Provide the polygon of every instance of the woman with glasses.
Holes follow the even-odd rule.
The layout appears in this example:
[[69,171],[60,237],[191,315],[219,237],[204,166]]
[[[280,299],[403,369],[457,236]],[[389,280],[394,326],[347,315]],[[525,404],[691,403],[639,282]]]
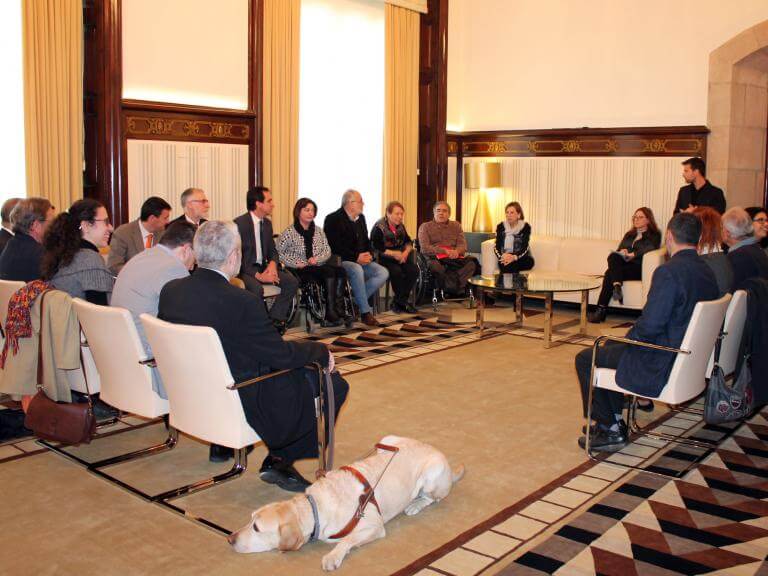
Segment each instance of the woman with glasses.
[[51,283],[53,287],[95,304],[107,305],[114,282],[114,278],[98,250],[107,246],[113,229],[106,209],[101,203],[93,199],[83,199],[75,202],[68,211],[58,215],[49,226],[43,239],[42,279]]
[[640,280],[642,275],[642,259],[644,254],[660,247],[661,235],[651,208],[643,207],[636,210],[632,218],[632,226],[624,236],[617,249],[608,256],[608,269],[605,273],[597,307],[589,316],[589,321],[595,323],[604,322],[608,305],[612,297],[623,305],[622,283],[627,280]]
[[762,247],[768,251],[768,213],[764,207],[750,207],[745,209],[752,219],[755,237],[760,245]]

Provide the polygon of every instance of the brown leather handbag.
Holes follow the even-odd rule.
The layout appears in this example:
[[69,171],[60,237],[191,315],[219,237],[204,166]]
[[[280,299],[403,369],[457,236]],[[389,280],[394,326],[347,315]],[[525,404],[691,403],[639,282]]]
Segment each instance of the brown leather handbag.
[[59,403],[52,400],[46,395],[43,389],[43,351],[44,299],[48,289],[40,295],[40,311],[41,323],[38,338],[39,347],[38,351],[37,384],[38,391],[29,404],[25,420],[25,427],[31,429],[38,438],[75,445],[90,442],[96,430],[96,420],[93,413],[93,407],[88,386],[86,374],[82,359],[82,350],[80,354],[82,369],[87,391],[87,403]]

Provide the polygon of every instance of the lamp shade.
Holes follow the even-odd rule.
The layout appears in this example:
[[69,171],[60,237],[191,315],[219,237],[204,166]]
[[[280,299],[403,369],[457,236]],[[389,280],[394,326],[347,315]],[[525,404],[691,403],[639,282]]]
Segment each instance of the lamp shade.
[[471,189],[501,188],[501,163],[495,162],[474,162],[464,164],[465,187]]

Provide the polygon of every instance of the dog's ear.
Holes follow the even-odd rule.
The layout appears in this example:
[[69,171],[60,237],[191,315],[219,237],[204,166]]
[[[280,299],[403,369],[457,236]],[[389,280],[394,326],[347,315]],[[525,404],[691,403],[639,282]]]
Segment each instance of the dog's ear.
[[291,551],[298,550],[304,543],[304,538],[302,534],[297,515],[292,505],[289,504],[280,510],[278,531],[279,537],[278,550],[283,551]]

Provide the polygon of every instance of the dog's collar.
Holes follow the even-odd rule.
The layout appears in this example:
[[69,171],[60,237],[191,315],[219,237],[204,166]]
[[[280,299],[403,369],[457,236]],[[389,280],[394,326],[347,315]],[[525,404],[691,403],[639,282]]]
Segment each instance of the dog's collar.
[[311,507],[312,511],[314,524],[312,533],[310,537],[310,541],[314,541],[318,539],[320,534],[320,528],[319,515],[316,500],[309,494],[304,494],[309,503]]

